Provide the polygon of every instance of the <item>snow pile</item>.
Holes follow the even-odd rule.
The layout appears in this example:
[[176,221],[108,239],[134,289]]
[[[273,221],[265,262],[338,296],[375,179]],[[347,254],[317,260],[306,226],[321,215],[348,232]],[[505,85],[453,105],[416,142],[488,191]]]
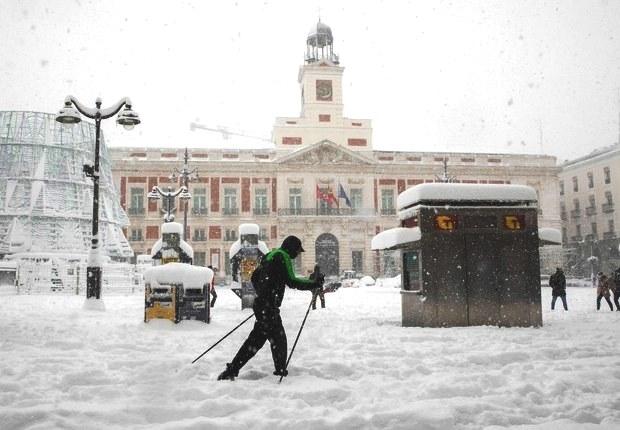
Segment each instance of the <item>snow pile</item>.
[[[525,430],[576,429],[617,430],[620,426],[620,347],[615,329],[620,323],[620,312],[596,311],[594,289],[568,288],[569,311],[549,310],[550,288],[543,288],[544,326],[540,328],[467,327],[434,329],[401,327],[400,291],[394,288],[369,287],[357,289],[341,289],[326,296],[328,308],[311,311],[289,367],[290,374],[279,386],[267,344],[247,365],[235,382],[214,380],[237,350],[253,326],[248,322],[192,366],[191,361],[252,312],[239,310],[239,300],[231,291],[220,289],[211,325],[189,320],[176,325],[163,319],[143,324],[143,296],[106,297],[106,313],[82,311],[83,296],[4,296],[0,322],[0,424],[3,429],[269,429],[419,429],[496,430],[508,428]],[[291,347],[311,297],[308,292],[287,290],[281,314]]]
[[541,244],[562,245],[562,238],[561,233],[558,229],[541,227],[538,230],[539,239]]
[[409,243],[415,242],[421,240],[421,231],[419,227],[408,228],[402,227],[397,227],[383,231],[374,236],[371,242],[371,249],[376,250],[393,249]]
[[401,279],[401,275],[398,275],[392,278],[378,278],[376,281],[375,285],[379,287],[396,288],[401,288],[402,284]]
[[259,235],[260,229],[260,228],[257,224],[249,223],[244,223],[239,226],[239,235]]
[[476,184],[446,183],[426,183],[414,186],[399,194],[397,201],[397,209],[401,210],[422,202],[453,201],[494,201],[517,202],[531,202],[533,203],[537,201],[536,191],[531,187],[522,185]]
[[167,285],[183,283],[184,288],[196,288],[202,289],[205,284],[210,284],[213,278],[213,271],[208,268],[198,266],[194,266],[182,263],[168,263],[168,264],[147,268],[144,274],[145,283],[150,284],[152,288],[163,284]]
[[183,233],[183,225],[179,223],[175,222],[170,222],[162,224],[161,229],[162,234],[177,234],[182,237]]

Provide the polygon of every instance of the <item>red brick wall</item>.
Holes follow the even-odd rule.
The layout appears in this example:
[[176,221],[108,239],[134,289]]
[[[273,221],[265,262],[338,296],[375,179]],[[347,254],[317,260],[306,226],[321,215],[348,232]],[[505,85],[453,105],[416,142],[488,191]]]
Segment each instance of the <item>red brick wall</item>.
[[397,184],[397,189],[399,194],[406,190],[405,180],[403,179],[398,179]]
[[349,146],[367,146],[367,141],[366,139],[350,138],[349,138],[347,142]]
[[147,226],[146,229],[146,239],[159,239],[159,226]]
[[277,239],[277,227],[276,225],[272,225],[271,228],[271,239]]
[[250,212],[250,178],[242,178],[241,183],[241,208],[242,212]]
[[209,229],[208,238],[214,240],[221,240],[222,236],[222,230],[220,226],[209,226]]
[[220,192],[219,188],[220,178],[211,178],[210,185],[211,205],[210,210],[213,212],[219,212],[219,204]]
[[377,179],[374,179],[374,208],[377,209],[378,207],[378,188]]
[[[153,187],[157,185],[157,177],[149,177],[148,180],[148,186],[147,193],[151,191]],[[149,199],[148,206],[148,211],[150,212],[157,211],[157,202],[155,201],[150,201]]]
[[300,137],[283,137],[282,140],[282,144],[285,145],[301,145],[302,143],[302,138]]

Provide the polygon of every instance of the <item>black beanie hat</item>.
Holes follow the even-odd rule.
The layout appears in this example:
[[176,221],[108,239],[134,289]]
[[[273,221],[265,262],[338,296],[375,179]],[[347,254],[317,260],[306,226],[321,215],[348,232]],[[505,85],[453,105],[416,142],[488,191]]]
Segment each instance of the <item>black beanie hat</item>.
[[297,237],[292,235],[291,236],[287,236],[283,241],[281,247],[282,248],[287,251],[294,252],[305,252],[305,251],[302,246],[301,240]]

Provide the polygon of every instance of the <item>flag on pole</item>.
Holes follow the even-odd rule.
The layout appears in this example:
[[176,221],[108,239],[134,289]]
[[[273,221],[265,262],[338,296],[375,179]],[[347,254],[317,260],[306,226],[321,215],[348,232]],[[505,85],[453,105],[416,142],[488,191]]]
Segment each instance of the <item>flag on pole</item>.
[[326,196],[326,200],[327,202],[330,206],[335,205],[338,207],[339,207],[339,203],[330,186],[328,186]]
[[343,198],[349,208],[352,208],[352,205],[350,200],[344,189],[340,183],[339,182],[338,197],[339,198]]

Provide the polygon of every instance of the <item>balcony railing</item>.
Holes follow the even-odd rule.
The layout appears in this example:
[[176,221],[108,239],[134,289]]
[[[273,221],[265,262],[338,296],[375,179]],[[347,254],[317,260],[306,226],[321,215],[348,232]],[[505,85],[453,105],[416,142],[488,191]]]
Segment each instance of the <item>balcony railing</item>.
[[144,241],[144,240],[143,236],[130,236],[129,240],[132,242],[140,242]]
[[257,207],[253,209],[254,216],[255,215],[269,215],[269,208],[261,207]]
[[223,215],[237,215],[239,214],[239,210],[237,207],[231,208],[227,208],[225,206],[222,210]]
[[277,210],[278,216],[377,216],[377,211],[373,208],[285,208]]
[[581,215],[581,210],[579,209],[573,209],[575,210],[571,210],[570,214],[571,218],[579,218]]
[[233,242],[237,240],[239,238],[235,235],[227,235],[224,237],[224,241]]
[[616,232],[612,232],[614,231],[610,232],[604,232],[603,235],[603,239],[612,239],[616,238]]
[[585,236],[585,240],[588,242],[598,240],[598,235],[596,234],[588,234]]
[[204,207],[194,207],[191,209],[191,213],[194,215],[207,215],[208,213],[208,208]]
[[603,213],[610,213],[614,211],[614,204],[612,203],[606,203],[602,204],[602,209]]
[[596,212],[596,207],[592,207],[594,206],[590,207],[586,207],[586,215],[589,216],[595,215],[597,211]]
[[127,209],[128,215],[135,216],[140,215],[144,215],[145,213],[145,208],[143,207],[131,207]]
[[202,235],[198,236],[193,236],[192,241],[198,242],[202,241],[206,241],[207,239],[205,235]]
[[396,209],[394,208],[383,208],[380,210],[380,214],[383,216],[395,215],[396,213]]

